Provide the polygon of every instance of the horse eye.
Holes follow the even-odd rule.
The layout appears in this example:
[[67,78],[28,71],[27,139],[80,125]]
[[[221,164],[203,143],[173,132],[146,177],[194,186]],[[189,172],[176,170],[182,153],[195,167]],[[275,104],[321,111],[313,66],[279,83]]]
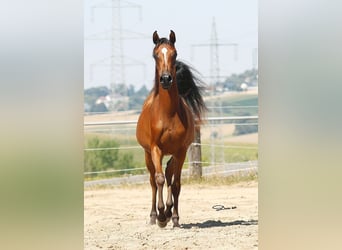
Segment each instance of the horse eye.
[[177,52],[176,52],[171,56],[175,59],[177,56]]

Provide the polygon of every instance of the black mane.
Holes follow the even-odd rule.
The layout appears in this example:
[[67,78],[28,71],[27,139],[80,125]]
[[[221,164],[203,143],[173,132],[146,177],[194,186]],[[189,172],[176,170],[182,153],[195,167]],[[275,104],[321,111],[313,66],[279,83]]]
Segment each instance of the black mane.
[[200,80],[197,76],[194,76],[193,72],[197,72],[193,68],[183,62],[176,60],[176,78],[179,95],[183,98],[190,107],[197,118],[201,120],[202,115],[207,109],[202,96],[205,86],[204,82]]

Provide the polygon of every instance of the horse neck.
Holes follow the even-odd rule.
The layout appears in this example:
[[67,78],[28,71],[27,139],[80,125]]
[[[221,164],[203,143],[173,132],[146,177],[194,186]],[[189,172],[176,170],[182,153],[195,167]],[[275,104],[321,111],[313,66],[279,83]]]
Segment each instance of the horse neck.
[[165,114],[169,116],[173,116],[177,111],[179,106],[179,98],[177,85],[176,81],[174,81],[170,89],[168,90],[163,89],[159,83],[158,91],[159,99],[159,107],[163,114]]

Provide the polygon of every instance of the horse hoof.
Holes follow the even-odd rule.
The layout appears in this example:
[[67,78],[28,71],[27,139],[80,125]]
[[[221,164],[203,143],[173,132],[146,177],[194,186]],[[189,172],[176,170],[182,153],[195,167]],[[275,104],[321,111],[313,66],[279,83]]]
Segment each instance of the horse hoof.
[[160,228],[164,228],[167,224],[167,221],[166,220],[162,222],[162,221],[157,220],[157,223]]
[[173,216],[172,218],[173,224],[174,229],[176,227],[180,227],[179,221],[179,217],[177,216]]
[[180,224],[177,222],[173,224],[173,228],[180,228]]

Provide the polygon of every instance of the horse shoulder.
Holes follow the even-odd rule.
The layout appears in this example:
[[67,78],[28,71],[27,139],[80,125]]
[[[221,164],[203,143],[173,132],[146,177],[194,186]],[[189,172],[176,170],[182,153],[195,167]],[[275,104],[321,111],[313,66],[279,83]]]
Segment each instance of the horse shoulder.
[[143,108],[143,110],[146,109],[148,107],[150,107],[152,103],[154,98],[154,94],[152,93],[150,93],[144,102],[142,110]]
[[150,124],[151,118],[150,116],[151,112],[151,104],[152,106],[154,96],[151,93],[146,99],[143,105],[141,113],[138,119],[136,133],[136,137],[140,145],[142,145],[145,149],[149,147],[151,135],[151,122]]

